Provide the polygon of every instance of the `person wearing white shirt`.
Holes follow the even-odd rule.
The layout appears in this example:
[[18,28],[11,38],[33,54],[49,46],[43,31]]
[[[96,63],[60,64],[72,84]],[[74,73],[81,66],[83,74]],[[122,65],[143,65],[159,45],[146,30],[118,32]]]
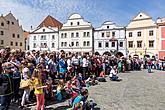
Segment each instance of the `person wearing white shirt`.
[[86,79],[87,79],[88,67],[88,61],[86,55],[84,55],[82,60],[83,66],[82,64],[83,70],[83,78]]

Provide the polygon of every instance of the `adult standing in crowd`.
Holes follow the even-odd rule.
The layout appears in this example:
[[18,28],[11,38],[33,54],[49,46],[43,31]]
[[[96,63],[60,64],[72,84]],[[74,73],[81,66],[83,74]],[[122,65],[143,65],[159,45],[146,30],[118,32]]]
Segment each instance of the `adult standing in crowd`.
[[0,110],[8,110],[10,105],[11,99],[14,92],[14,88],[12,76],[13,72],[12,67],[13,69],[13,65],[9,62],[7,62],[3,64],[3,70],[4,70],[0,75]]

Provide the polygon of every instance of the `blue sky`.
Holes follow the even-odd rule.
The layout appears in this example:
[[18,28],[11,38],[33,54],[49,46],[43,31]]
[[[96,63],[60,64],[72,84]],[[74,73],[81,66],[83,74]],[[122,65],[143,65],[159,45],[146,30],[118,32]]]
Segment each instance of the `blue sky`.
[[10,12],[11,11],[19,20],[25,30],[29,31],[31,26],[36,27],[40,24],[43,19],[48,15],[52,16],[63,23],[67,21],[68,16],[69,16],[73,13],[80,13],[84,18],[86,20],[92,23],[94,27],[99,27],[104,21],[108,21],[109,20],[114,22],[121,26],[126,26],[132,18],[136,15],[141,11],[142,11],[153,17],[154,21],[157,17],[164,17],[165,15],[165,0],[0,0],[0,14],[6,14]]

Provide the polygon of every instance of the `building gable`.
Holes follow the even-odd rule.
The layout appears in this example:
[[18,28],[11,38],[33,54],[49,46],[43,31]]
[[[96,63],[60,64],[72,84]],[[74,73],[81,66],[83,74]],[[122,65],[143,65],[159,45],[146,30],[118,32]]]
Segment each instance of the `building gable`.
[[64,26],[60,29],[73,29],[86,28],[92,28],[92,24],[91,23],[84,20],[82,16],[76,13],[77,14],[73,14],[70,16],[69,17],[67,22],[62,25]]
[[127,26],[127,29],[132,28],[142,28],[151,27],[155,27],[156,25],[155,21],[152,20],[152,17],[151,17],[146,14],[142,12],[141,12],[136,16],[135,16]]
[[51,16],[49,14],[41,23],[38,27],[55,27],[59,29],[62,27],[62,23],[57,20]]
[[142,12],[139,12],[141,13],[137,13],[139,14],[135,16],[132,20],[132,21],[137,20],[149,19],[153,19],[151,17],[146,14]]
[[58,31],[57,27],[56,30],[52,28],[46,27],[40,27],[42,28],[38,27],[37,29],[31,32],[31,34],[42,33],[48,33],[57,32]]

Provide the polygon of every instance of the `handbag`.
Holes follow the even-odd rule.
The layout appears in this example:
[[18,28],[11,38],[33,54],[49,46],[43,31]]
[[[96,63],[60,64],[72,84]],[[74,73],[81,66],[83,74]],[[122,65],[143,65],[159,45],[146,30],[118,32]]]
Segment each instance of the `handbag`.
[[28,87],[32,85],[32,81],[30,79],[24,80],[26,79],[21,79],[20,86],[20,88],[24,88]]

